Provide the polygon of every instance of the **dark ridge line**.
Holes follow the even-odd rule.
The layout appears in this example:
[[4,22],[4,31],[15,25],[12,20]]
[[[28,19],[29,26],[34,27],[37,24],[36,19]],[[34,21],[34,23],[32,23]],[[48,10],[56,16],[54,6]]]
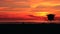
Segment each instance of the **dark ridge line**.
[[44,23],[46,22],[39,23],[35,22],[37,23],[33,22],[0,22],[0,24],[60,24],[60,23]]

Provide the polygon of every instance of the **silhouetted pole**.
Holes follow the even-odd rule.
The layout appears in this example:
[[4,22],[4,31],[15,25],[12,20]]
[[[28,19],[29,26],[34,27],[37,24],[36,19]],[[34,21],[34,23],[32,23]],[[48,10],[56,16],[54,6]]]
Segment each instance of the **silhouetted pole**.
[[54,19],[55,15],[53,14],[48,14],[47,17],[49,21],[55,20]]

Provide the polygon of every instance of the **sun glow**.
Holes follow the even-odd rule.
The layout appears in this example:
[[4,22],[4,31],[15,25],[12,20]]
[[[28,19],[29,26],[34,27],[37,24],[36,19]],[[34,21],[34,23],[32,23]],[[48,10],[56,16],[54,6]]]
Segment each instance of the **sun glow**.
[[36,12],[32,15],[37,16],[42,16],[46,17],[47,14],[49,14],[49,12]]

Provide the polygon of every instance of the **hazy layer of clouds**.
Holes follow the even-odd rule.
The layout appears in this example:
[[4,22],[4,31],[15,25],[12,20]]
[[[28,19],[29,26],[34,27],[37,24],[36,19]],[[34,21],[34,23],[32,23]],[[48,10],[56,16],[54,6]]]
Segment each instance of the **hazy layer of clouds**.
[[[35,11],[36,12],[52,12],[58,14],[56,15],[60,14],[58,11],[60,11],[60,7],[59,3],[60,5],[60,0],[0,0],[0,11],[3,12],[1,11],[6,11],[8,12],[4,12],[3,14],[4,16],[4,13],[5,13],[6,17],[8,13],[9,17],[13,17],[11,16],[16,17],[20,17],[18,18],[23,17],[24,17],[25,19],[26,15],[30,14],[34,14]],[[28,8],[33,8],[31,10]],[[33,12],[33,13],[28,12],[30,11]],[[57,4],[59,5],[54,5]],[[32,5],[32,6],[31,7],[31,5]],[[48,6],[47,7],[47,5],[48,5]],[[53,6],[52,7],[52,5],[53,5]],[[22,8],[23,8],[23,9],[22,10]],[[23,11],[25,12],[22,12]],[[17,14],[17,12],[18,12],[18,13]],[[1,12],[1,14],[2,14],[2,13]]]
[[[0,0],[0,7],[6,7],[17,8],[31,8],[30,4],[29,6],[29,0]],[[34,3],[38,3],[39,4],[40,2],[40,1],[44,2],[48,2],[53,1],[54,2],[58,1],[59,3],[60,0],[34,0],[36,1],[32,2],[33,0],[30,1],[34,6]],[[41,6],[40,8],[43,8],[45,6]],[[39,6],[39,5],[35,4],[38,6]],[[22,3],[23,2],[25,3]],[[38,8],[39,8],[39,7],[38,7]]]
[[[3,10],[11,10],[9,11],[13,10],[11,11],[16,10],[14,11],[18,10],[25,11],[26,10],[27,11],[29,7],[30,8],[32,8],[31,11],[53,11],[54,13],[55,10],[58,11],[60,10],[60,0],[0,0],[0,7],[9,7],[7,8],[3,8]],[[27,8],[27,9],[23,10],[25,9],[13,9],[15,8]],[[57,4],[58,4],[58,5],[57,6]]]
[[15,2],[19,2],[28,1],[26,0],[10,0],[12,1],[4,0],[0,0],[0,7],[6,7],[17,8],[30,8],[30,6],[29,5],[25,3],[21,3],[17,5],[18,4],[14,4]]

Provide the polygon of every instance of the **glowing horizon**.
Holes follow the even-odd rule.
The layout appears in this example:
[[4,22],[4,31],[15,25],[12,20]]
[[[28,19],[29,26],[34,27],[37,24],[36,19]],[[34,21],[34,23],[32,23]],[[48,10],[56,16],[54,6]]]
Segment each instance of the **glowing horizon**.
[[[55,17],[60,17],[60,0],[0,0],[0,15],[2,15],[2,18],[6,13],[7,15],[5,16],[10,15],[8,16],[12,18],[12,16],[15,17],[20,17],[27,18],[31,18],[27,15],[33,15],[38,17],[39,16],[44,16],[45,18],[46,15],[52,13],[50,14],[55,14],[57,16]],[[0,18],[1,18],[1,17],[0,16]]]

